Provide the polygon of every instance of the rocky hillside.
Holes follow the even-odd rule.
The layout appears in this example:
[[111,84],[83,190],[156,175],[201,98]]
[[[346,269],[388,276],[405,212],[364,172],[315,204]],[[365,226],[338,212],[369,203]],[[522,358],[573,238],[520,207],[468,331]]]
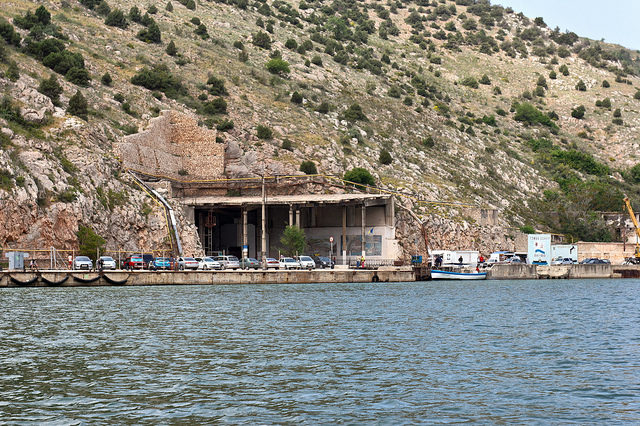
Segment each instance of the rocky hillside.
[[[75,247],[78,229],[86,226],[107,239],[107,246],[128,249],[157,247],[166,244],[163,212],[124,174],[113,147],[125,135],[135,133],[163,110],[171,109],[198,116],[201,125],[216,129],[227,149],[240,150],[242,160],[226,172],[234,176],[250,176],[266,168],[273,174],[297,173],[303,160],[314,161],[319,172],[339,176],[357,166],[371,171],[378,185],[398,189],[427,200],[452,201],[500,211],[499,223],[486,230],[465,210],[447,205],[402,201],[417,215],[426,220],[436,245],[474,247],[489,250],[502,246],[521,227],[559,232],[583,239],[611,239],[611,232],[594,211],[619,210],[623,192],[639,201],[640,163],[636,151],[640,142],[640,60],[637,52],[548,28],[542,18],[531,19],[483,0],[353,1],[189,0],[151,1],[144,5],[126,0],[61,0],[42,1],[8,0],[0,11],[0,92],[0,222],[0,246]],[[404,232],[406,250],[412,246],[408,221]]]

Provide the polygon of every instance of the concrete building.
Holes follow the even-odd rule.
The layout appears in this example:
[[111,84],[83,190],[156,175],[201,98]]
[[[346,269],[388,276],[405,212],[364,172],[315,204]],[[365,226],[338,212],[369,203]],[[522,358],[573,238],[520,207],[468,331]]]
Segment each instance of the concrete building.
[[321,194],[265,195],[264,200],[265,221],[262,220],[263,200],[262,196],[192,196],[182,200],[188,213],[188,218],[195,223],[205,254],[224,252],[240,255],[245,247],[250,257],[262,258],[262,235],[265,235],[266,257],[278,257],[280,246],[280,238],[286,226],[297,226],[305,231],[308,247],[307,254],[329,255],[330,251],[339,258],[361,256],[363,241],[366,258],[395,259],[400,253],[395,234],[394,205],[393,197],[389,195],[348,193],[344,194]]

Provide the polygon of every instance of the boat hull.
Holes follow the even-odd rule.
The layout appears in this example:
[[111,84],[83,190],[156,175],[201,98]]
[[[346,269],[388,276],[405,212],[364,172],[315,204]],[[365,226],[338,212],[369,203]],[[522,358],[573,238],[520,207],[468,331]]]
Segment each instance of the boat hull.
[[486,273],[468,273],[448,271],[432,270],[431,273],[431,278],[434,280],[439,280],[443,279],[452,280],[482,280],[486,279]]

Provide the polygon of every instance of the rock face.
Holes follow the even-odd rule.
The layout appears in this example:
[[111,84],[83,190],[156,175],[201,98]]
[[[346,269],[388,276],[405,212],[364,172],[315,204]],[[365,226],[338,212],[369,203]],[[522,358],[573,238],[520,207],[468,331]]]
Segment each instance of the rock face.
[[123,143],[118,143],[116,148],[125,167],[154,175],[161,175],[184,179],[208,179],[221,177],[224,171],[224,144],[216,141],[217,132],[198,126],[197,118],[175,111],[163,111],[161,116],[151,120],[149,127],[145,131],[125,137]]
[[27,78],[22,77],[15,85],[11,93],[14,98],[23,105],[20,111],[23,118],[29,122],[42,123],[46,121],[48,116],[54,113],[55,107],[49,98],[36,90],[33,86],[34,82]]

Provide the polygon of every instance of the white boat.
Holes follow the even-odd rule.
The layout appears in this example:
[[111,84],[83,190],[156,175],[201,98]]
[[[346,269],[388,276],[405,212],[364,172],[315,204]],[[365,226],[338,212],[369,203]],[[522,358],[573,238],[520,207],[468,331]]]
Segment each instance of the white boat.
[[434,280],[438,279],[459,280],[482,280],[486,279],[487,272],[459,272],[451,271],[435,270],[431,270],[431,278]]

